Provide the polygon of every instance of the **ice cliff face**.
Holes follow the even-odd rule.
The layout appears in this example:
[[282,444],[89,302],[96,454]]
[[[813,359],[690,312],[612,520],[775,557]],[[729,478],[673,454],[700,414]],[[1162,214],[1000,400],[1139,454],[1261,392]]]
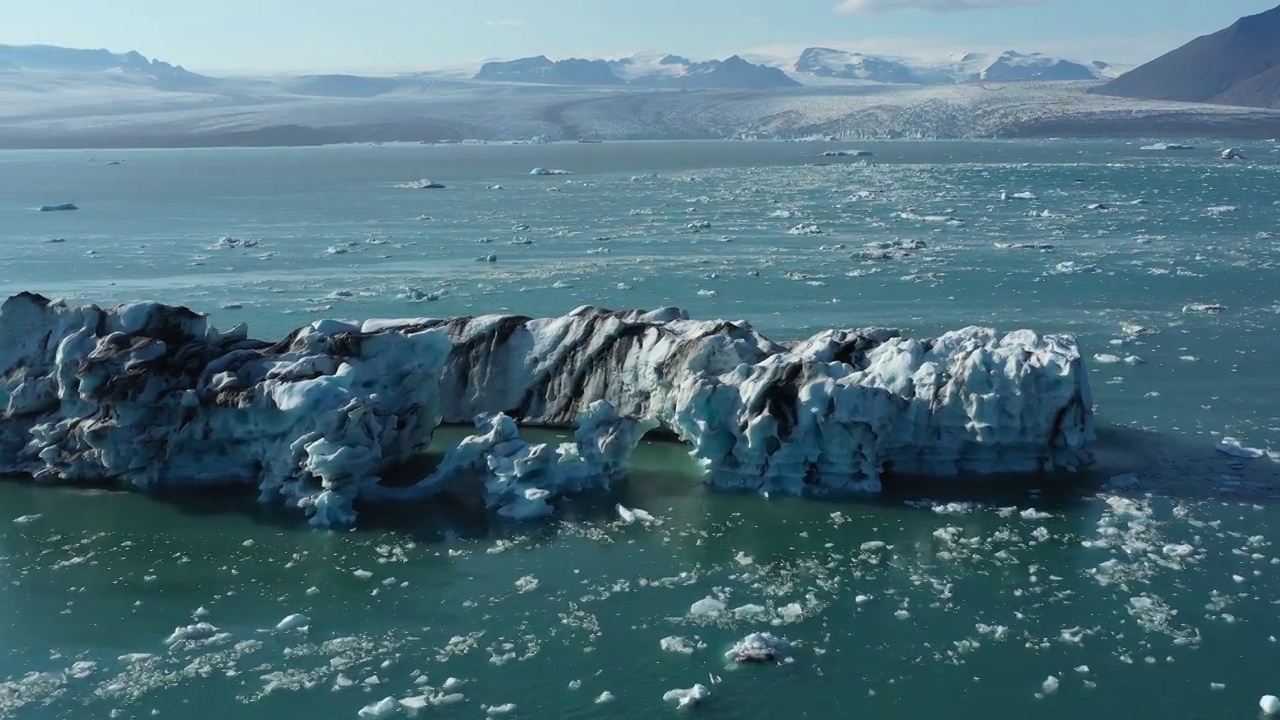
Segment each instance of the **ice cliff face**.
[[[347,323],[319,320],[275,344],[247,339],[243,327],[223,335],[189,310],[150,303],[116,308],[69,307],[24,293],[0,307],[0,472],[28,473],[40,480],[116,483],[140,488],[185,484],[256,483],[264,499],[283,498],[311,513],[316,524],[350,523],[355,501],[427,497],[445,489],[465,471],[482,472],[488,506],[513,518],[545,515],[555,495],[603,488],[623,474],[631,451],[647,431],[658,426],[689,444],[716,487],[792,494],[877,493],[883,472],[942,475],[1037,471],[1084,466],[1093,434],[1091,402],[1082,357],[1072,337],[969,328],[929,340],[909,340],[890,330],[831,330],[789,347],[773,342],[744,322],[694,321],[678,309],[614,313],[585,306],[564,317],[543,319],[509,316]],[[476,424],[479,432],[452,450],[434,473],[409,488],[383,488],[382,474],[423,452],[440,421]],[[573,444],[531,446],[519,438],[517,423],[577,428]]]

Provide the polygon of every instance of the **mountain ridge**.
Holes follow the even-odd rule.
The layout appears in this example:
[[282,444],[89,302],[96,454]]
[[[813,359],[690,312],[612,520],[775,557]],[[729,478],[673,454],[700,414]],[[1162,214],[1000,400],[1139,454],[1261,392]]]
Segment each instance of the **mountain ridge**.
[[1270,108],[1280,107],[1280,5],[1270,10],[1241,18],[1227,28],[1197,38],[1149,62],[1094,90],[1100,94],[1137,99],[1182,101]]

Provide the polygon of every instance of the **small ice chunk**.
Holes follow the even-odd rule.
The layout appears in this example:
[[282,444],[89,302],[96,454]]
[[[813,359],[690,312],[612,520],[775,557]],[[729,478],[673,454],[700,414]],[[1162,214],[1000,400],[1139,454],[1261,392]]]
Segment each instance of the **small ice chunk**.
[[785,643],[770,633],[752,633],[738,642],[726,653],[726,657],[736,663],[766,662],[775,660],[785,649]]
[[1264,695],[1259,702],[1259,707],[1264,714],[1268,716],[1280,716],[1280,698],[1274,695]]
[[620,518],[624,523],[629,525],[634,523],[636,521],[636,517],[634,513],[623,505],[618,503],[615,508]]
[[386,697],[381,700],[366,706],[359,710],[358,715],[361,718],[381,718],[388,717],[397,712],[399,707],[399,703],[395,697]]
[[512,713],[516,710],[517,706],[511,702],[496,706],[491,706],[486,709],[486,714],[491,717],[502,716],[508,715]]
[[452,691],[460,687],[464,684],[464,681],[454,677],[448,677],[441,687],[442,690],[447,691]]
[[691,655],[695,652],[695,646],[691,641],[679,636],[670,636],[663,638],[660,642],[660,648],[664,651],[678,654]]
[[425,695],[406,697],[399,700],[400,706],[414,713],[426,707],[430,704],[430,698]]
[[605,691],[595,698],[595,704],[607,704],[615,701],[615,697],[610,691]]
[[529,593],[536,589],[539,585],[539,580],[535,577],[531,575],[519,578],[515,583],[515,586],[518,592],[523,593]]
[[667,702],[676,702],[678,707],[684,707],[698,704],[710,696],[710,691],[706,686],[699,683],[688,689],[674,689],[664,693],[663,700]]
[[863,543],[860,547],[861,551],[866,552],[874,551],[883,549],[886,547],[886,543],[879,541],[869,541]]
[[163,644],[170,645],[189,640],[200,640],[209,638],[217,634],[218,628],[207,622],[201,622],[183,627],[176,627],[169,637],[167,637]]
[[689,615],[697,617],[712,617],[724,613],[726,608],[724,603],[714,598],[709,597],[696,602],[690,607]]
[[1058,691],[1060,684],[1059,679],[1055,676],[1049,676],[1042,684],[1042,690],[1043,694],[1048,695],[1054,694]]
[[26,524],[33,523],[41,519],[44,515],[40,514],[30,514],[18,517],[13,520],[14,523],[21,524]]
[[366,580],[372,577],[373,573],[369,571],[360,569],[362,570],[355,570],[352,574],[359,579]]
[[296,613],[289,615],[281,620],[276,627],[276,631],[291,631],[309,625],[310,620],[307,616]]
[[568,682],[568,689],[572,690],[576,690],[580,689],[582,683],[580,679],[576,679]]
[[1223,437],[1222,440],[1215,444],[1215,449],[1224,454],[1234,457],[1246,459],[1257,459],[1266,455],[1265,451],[1260,449],[1247,447],[1243,446],[1238,439],[1230,437]]

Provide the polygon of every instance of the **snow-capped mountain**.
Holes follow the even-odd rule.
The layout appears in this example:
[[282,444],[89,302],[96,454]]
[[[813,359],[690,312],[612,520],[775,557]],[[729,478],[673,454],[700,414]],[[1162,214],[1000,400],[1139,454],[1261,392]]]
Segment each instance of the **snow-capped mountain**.
[[573,58],[553,61],[544,56],[501,62],[487,62],[475,76],[475,80],[566,85],[621,85],[625,84],[674,89],[711,88],[767,89],[800,85],[780,69],[751,63],[736,55],[726,59],[696,62],[680,56],[649,53],[634,55],[611,61]]
[[736,55],[723,60],[696,62],[677,55],[637,54],[608,62],[614,73],[632,84],[659,87],[686,88],[726,88],[764,89],[796,86],[801,84],[789,77],[780,69],[752,63]]
[[800,74],[828,78],[834,78],[898,84],[915,84],[920,82],[911,67],[902,61],[827,48],[809,48],[803,51],[794,65],[794,71]]
[[828,48],[805,49],[789,69],[803,81],[806,77],[863,81],[894,84],[954,84],[978,82],[1078,81],[1112,78],[1121,71],[1105,61],[1079,62],[1036,53],[1025,54],[1014,51],[999,53],[966,53],[933,60],[887,56],[876,56]]

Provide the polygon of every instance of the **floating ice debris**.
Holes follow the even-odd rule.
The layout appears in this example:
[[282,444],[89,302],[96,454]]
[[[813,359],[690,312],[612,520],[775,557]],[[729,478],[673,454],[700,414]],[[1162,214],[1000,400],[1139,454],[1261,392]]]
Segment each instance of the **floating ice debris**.
[[1055,693],[1059,690],[1060,682],[1056,676],[1049,676],[1042,684],[1041,688],[1044,695],[1050,695]]
[[854,253],[851,257],[858,259],[881,261],[907,258],[912,256],[915,252],[927,248],[927,243],[922,240],[899,240],[870,243],[866,245],[864,250]]
[[667,702],[674,702],[681,708],[698,704],[710,696],[710,691],[706,686],[699,683],[688,689],[674,689],[664,693],[663,700]]
[[260,241],[255,239],[247,239],[230,236],[224,236],[219,238],[216,242],[206,248],[209,250],[221,250],[244,249],[256,248],[260,246]]
[[860,550],[864,552],[870,552],[880,550],[886,548],[886,543],[882,541],[866,541],[860,546]]
[[1237,148],[1231,147],[1233,148],[1227,148],[1221,151],[1220,157],[1224,160],[1245,159],[1242,153]]
[[713,290],[702,289],[704,290],[698,290],[696,294],[702,297],[714,297],[718,296],[718,291]]
[[1115,364],[1121,362],[1121,357],[1111,354],[1096,354],[1094,357],[1095,362],[1102,364]]
[[413,288],[406,288],[400,297],[415,302],[431,302],[438,301],[443,295],[438,292],[426,292]]
[[13,520],[14,523],[19,524],[26,524],[33,523],[43,518],[43,514],[31,514],[18,517]]
[[366,580],[372,578],[373,574],[371,571],[363,570],[364,569],[359,569],[352,572],[355,577],[359,579]]
[[424,178],[414,181],[399,184],[395,187],[403,189],[445,189],[445,185]]
[[568,685],[568,689],[573,690],[577,690],[581,688],[582,682],[581,680],[576,679],[571,681],[570,681]]
[[822,157],[868,157],[873,155],[872,151],[862,150],[838,150],[834,151],[827,151],[822,153]]
[[39,212],[49,212],[72,211],[80,209],[75,204],[69,203],[62,203],[60,204],[44,205],[39,208]]
[[901,219],[922,222],[947,223],[955,225],[963,225],[964,221],[960,218],[953,215],[944,214],[938,215],[924,215],[909,211],[896,212],[893,216]]
[[696,232],[713,227],[709,221],[696,221],[687,224],[686,229]]
[[1183,306],[1182,310],[1184,314],[1194,313],[1213,314],[1219,314],[1223,312],[1227,309],[1225,305],[1215,304],[1195,303]]
[[1018,193],[1007,194],[1003,199],[1026,200],[1039,200],[1038,195],[1029,191],[1016,192]]
[[465,684],[465,681],[455,677],[450,677],[442,684],[441,689],[447,692],[455,690]]
[[203,640],[214,636],[219,632],[218,628],[207,622],[200,622],[186,626],[180,626],[175,628],[171,635],[164,640],[164,644],[169,645],[190,640]]
[[389,717],[397,712],[400,705],[396,698],[392,697],[387,697],[361,708],[358,712],[358,717],[366,719],[375,719]]
[[131,653],[119,656],[118,656],[117,660],[127,665],[132,665],[148,661],[156,657],[154,654],[148,653]]
[[491,717],[503,716],[511,714],[518,708],[514,703],[506,703],[506,704],[495,706],[490,706],[486,708],[486,714]]
[[528,593],[536,590],[539,585],[539,580],[535,577],[530,575],[522,577],[515,581],[515,587],[519,593]]
[[726,658],[738,663],[768,662],[774,660],[786,650],[786,643],[769,633],[763,633],[752,633],[738,642],[726,653]]
[[281,620],[276,627],[276,631],[292,631],[309,625],[310,619],[304,615],[295,613],[289,615]]
[[551,176],[568,175],[573,174],[569,171],[558,169],[553,169],[537,167],[530,171],[530,175],[537,176]]
[[1100,271],[1099,266],[1092,264],[1079,264],[1074,261],[1065,261],[1057,264],[1050,270],[1046,271],[1045,275],[1066,275],[1095,273]]
[[621,520],[626,524],[633,524],[636,520],[636,516],[632,511],[621,504],[616,504],[616,510]]
[[1086,209],[1098,211],[1109,210],[1110,206],[1104,203],[1092,203],[1085,206]]
[[1139,148],[1144,151],[1173,151],[1194,150],[1196,146],[1183,144],[1169,143],[1156,143]]
[[817,225],[813,223],[801,223],[790,228],[786,233],[793,235],[819,235],[823,234],[823,230]]
[[709,597],[696,602],[690,607],[689,616],[704,618],[718,616],[724,613],[727,608],[722,601]]
[[1280,697],[1273,695],[1264,695],[1259,702],[1259,708],[1266,716],[1280,716]]
[[1206,213],[1212,216],[1219,216],[1237,211],[1240,207],[1231,205],[1222,205],[1220,206],[1214,206],[1206,209]]
[[595,704],[606,704],[614,702],[616,698],[612,693],[606,690],[596,697],[594,701]]
[[993,244],[998,249],[1022,249],[1044,251],[1050,251],[1056,248],[1053,244],[1028,242],[1020,243],[1015,243],[997,242]]
[[1215,444],[1215,449],[1219,452],[1234,457],[1245,459],[1258,459],[1267,456],[1268,453],[1264,450],[1256,448],[1245,447],[1238,439],[1231,437],[1223,437],[1220,441]]
[[692,655],[695,651],[695,645],[690,641],[685,638],[677,636],[668,636],[660,640],[660,648],[665,652],[687,655]]
[[779,209],[769,213],[768,217],[782,219],[793,219],[801,217],[803,215],[797,210]]

